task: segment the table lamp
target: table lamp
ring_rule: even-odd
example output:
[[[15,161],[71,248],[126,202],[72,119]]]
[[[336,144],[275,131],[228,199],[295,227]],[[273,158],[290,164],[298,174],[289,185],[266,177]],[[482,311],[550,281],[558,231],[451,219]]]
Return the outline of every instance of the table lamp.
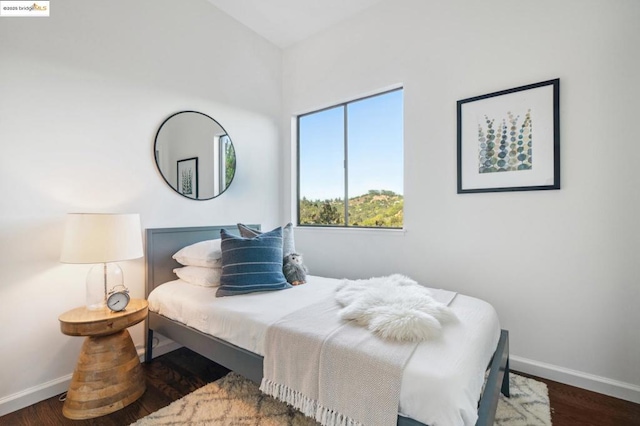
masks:
[[[113,214],[69,213],[67,217],[60,261],[64,263],[83,264],[97,264],[88,272],[86,284],[86,304],[88,309],[97,310],[106,307],[107,292],[116,286],[124,284],[122,269],[115,262],[139,258],[143,256],[140,218],[138,214]]]

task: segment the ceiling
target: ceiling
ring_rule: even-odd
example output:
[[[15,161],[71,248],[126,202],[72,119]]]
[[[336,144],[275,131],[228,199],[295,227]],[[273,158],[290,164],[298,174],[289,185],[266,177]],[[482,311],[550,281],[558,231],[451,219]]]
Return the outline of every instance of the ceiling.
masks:
[[[364,10],[382,0],[208,0],[209,2],[265,38],[281,48],[285,48]]]

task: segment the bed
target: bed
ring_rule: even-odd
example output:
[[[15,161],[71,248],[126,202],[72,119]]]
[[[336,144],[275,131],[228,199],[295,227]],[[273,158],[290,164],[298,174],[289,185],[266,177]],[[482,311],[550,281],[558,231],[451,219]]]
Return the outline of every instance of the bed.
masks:
[[[260,331],[244,333],[246,337],[240,338],[226,335],[224,329],[215,331],[213,335],[199,330],[209,330],[203,327],[185,325],[190,322],[184,319],[180,314],[167,309],[157,308],[155,312],[150,308],[147,324],[148,328],[145,359],[148,363],[152,358],[152,346],[154,333],[158,333],[236,372],[257,383],[261,382],[263,375],[263,359],[260,343]],[[146,296],[156,289],[177,295],[176,290],[176,277],[172,270],[180,265],[172,259],[172,255],[181,248],[199,241],[219,238],[221,229],[237,234],[236,225],[199,227],[146,229]],[[508,331],[498,329],[496,339],[491,341],[491,354],[486,378],[480,399],[477,405],[477,426],[492,425],[500,392],[508,396],[509,353],[508,346]],[[401,409],[397,419],[397,425],[410,426],[427,424],[410,417]],[[225,304],[238,311],[242,311],[238,296],[226,298]],[[308,289],[317,283],[323,284],[331,283],[331,279],[319,277],[310,277]],[[461,295],[455,302],[459,305],[472,299]],[[200,289],[193,289],[196,298],[205,299],[197,291],[205,291]],[[411,363],[418,365],[413,357]],[[268,316],[263,322],[269,322]],[[300,290],[301,295],[307,290]],[[272,292],[294,294],[288,292]]]

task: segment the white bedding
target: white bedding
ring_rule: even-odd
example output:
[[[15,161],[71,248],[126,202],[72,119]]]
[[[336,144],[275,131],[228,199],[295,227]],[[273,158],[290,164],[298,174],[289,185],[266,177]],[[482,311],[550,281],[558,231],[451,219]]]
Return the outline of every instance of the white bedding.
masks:
[[[477,419],[477,405],[484,378],[484,373],[499,340],[500,328],[497,315],[493,307],[482,300],[458,294],[449,305],[458,318],[457,322],[446,325],[440,338],[420,343],[404,369],[402,381],[399,413],[431,426],[474,425]],[[154,289],[148,297],[150,310],[255,353],[264,355],[264,336],[268,326],[282,317],[316,302],[323,297],[331,297],[340,280],[313,276],[309,276],[307,284],[282,291],[255,293],[230,297],[215,298],[216,288],[196,286],[180,280],[168,282]]]

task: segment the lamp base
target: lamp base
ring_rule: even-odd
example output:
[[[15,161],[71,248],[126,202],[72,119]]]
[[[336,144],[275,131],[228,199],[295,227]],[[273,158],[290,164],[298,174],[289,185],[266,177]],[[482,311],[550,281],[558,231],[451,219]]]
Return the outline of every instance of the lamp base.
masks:
[[[86,306],[88,310],[100,310],[106,308],[107,290],[119,285],[123,285],[123,272],[117,263],[101,263],[92,267],[87,276],[86,287]]]
[[[105,309],[107,305],[106,306],[106,302],[100,302],[102,303],[97,303],[91,304],[87,303],[86,308],[91,311],[99,311]]]

